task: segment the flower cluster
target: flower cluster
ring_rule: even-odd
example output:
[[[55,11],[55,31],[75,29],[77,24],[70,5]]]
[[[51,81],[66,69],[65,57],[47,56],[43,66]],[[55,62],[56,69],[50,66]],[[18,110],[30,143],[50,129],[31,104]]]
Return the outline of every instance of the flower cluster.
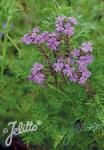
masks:
[[[47,61],[49,65],[50,71],[54,74],[60,73],[60,75],[68,77],[70,81],[71,81],[84,85],[89,77],[91,76],[91,72],[88,70],[88,66],[93,60],[94,59],[91,53],[93,49],[92,44],[90,41],[82,43],[80,47],[78,49],[73,47],[71,47],[70,40],[74,34],[74,30],[75,30],[74,26],[77,25],[77,21],[76,18],[72,17],[60,16],[56,18],[56,20],[55,25],[56,23],[55,31],[51,33],[50,33],[46,31],[42,33],[41,33],[39,28],[37,27],[33,28],[32,32],[28,34],[27,34],[22,38],[22,42],[26,44],[27,45],[34,44],[32,45],[37,45],[40,49],[42,53]],[[33,65],[31,77],[30,75],[29,80],[31,80],[36,83],[41,84],[43,83],[45,79],[45,75],[41,73],[41,71],[43,68],[44,67],[40,64],[37,63]],[[51,61],[46,51],[45,52],[46,47],[51,50],[54,54],[55,60],[54,65]],[[65,49],[64,53],[60,50],[63,48],[59,47],[64,44]],[[66,54],[67,52],[67,56]]]
[[[43,85],[45,79],[45,75],[42,73],[43,65],[38,63],[35,63],[32,68],[31,71],[31,75],[27,78],[32,81],[33,81],[33,82],[38,84]]]
[[[57,34],[55,33],[50,33],[46,31],[42,33],[39,34],[39,28],[37,27],[33,29],[31,33],[27,34],[22,38],[22,42],[26,44],[27,45],[33,44],[38,45],[40,45],[46,42],[46,44],[50,50],[51,49],[52,51],[56,51],[60,43],[58,40]]]
[[[46,31],[42,33],[40,33],[40,31],[38,27],[33,28],[32,32],[28,34],[27,34],[22,38],[22,42],[26,44],[27,45],[33,44],[40,45],[44,43],[46,43],[46,44],[50,50],[51,49],[53,51],[57,51],[61,41],[60,40],[59,36],[63,33],[63,34],[69,36],[70,38],[73,34],[74,36],[74,25],[77,25],[77,20],[73,17],[69,18],[65,16],[59,16],[61,17],[57,17],[56,20],[56,28],[55,32],[51,33],[50,33]]]
[[[92,62],[94,58],[90,52],[92,50],[92,46],[90,42],[85,42],[87,43],[83,43],[80,49],[81,50],[74,49],[71,51],[70,56],[64,59],[60,58],[58,58],[56,63],[54,64],[54,68],[56,72],[58,72],[62,73],[68,77],[71,81],[76,82],[80,84],[84,85],[89,77],[90,77],[91,73],[87,68],[88,64],[92,63]],[[88,46],[88,49],[86,45],[86,53],[84,48],[85,46],[85,44],[91,46]]]
[[[77,25],[77,21],[74,17],[68,18],[65,16],[61,16],[60,18],[60,16],[56,18],[56,32],[58,33],[62,33],[70,37],[74,35],[74,29],[73,25]]]

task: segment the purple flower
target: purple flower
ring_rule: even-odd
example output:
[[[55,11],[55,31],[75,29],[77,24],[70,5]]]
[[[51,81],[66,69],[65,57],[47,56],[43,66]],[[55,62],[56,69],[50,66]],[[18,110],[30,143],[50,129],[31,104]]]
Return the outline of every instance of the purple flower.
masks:
[[[79,62],[78,70],[81,74],[81,76],[78,82],[80,84],[84,85],[89,77],[91,76],[91,72],[89,72],[87,68],[85,63],[81,62],[80,64]]]
[[[27,45],[34,44],[32,45],[37,45],[38,47],[44,55],[43,54],[44,58],[48,61],[48,64],[50,69],[54,69],[55,73],[60,72],[62,73],[69,78],[69,80],[80,84],[83,85],[86,83],[87,79],[91,76],[91,72],[88,70],[87,66],[93,62],[94,58],[91,53],[93,49],[92,47],[92,43],[88,41],[81,44],[80,50],[73,48],[73,50],[68,52],[65,45],[67,38],[70,39],[70,42],[71,42],[71,38],[74,34],[74,25],[77,25],[77,21],[75,17],[71,17],[69,18],[65,16],[60,16],[56,18],[56,28],[54,32],[50,33],[46,31],[42,33],[40,33],[40,31],[38,27],[33,28],[32,32],[28,34],[27,34],[22,38],[22,42],[26,44]],[[35,63],[32,68],[31,70],[31,74],[28,79],[38,84],[43,85],[45,78],[45,76],[43,72],[43,65],[38,63]],[[52,62],[48,59],[50,59],[49,56],[51,55],[47,55],[47,51],[44,51],[44,49],[47,49],[46,46],[55,53],[56,62],[53,65]],[[72,43],[69,44],[68,50],[72,50],[70,46]],[[56,52],[59,48],[63,50],[60,52]],[[63,52],[63,51],[65,47],[65,52]],[[54,66],[53,67],[53,68],[50,67]],[[52,71],[54,71],[53,70],[49,70]],[[67,56],[66,54],[67,52]]]
[[[7,23],[5,21],[2,25],[2,29],[4,29],[5,30],[7,26]],[[4,34],[5,33],[0,31],[0,40],[3,38]],[[11,30],[13,30],[14,26],[15,25],[11,24],[10,29]]]
[[[75,58],[79,56],[80,53],[78,49],[77,51],[76,47],[75,50],[74,48],[72,52],[71,50],[71,56]]]
[[[70,23],[66,23],[65,25],[64,23],[64,28],[67,29],[69,29],[71,27]]]
[[[64,67],[64,70],[63,68],[62,72],[69,77],[72,76],[73,67],[72,69],[69,65],[70,64],[66,64]]]
[[[28,78],[30,80],[35,83],[40,84],[38,85],[43,85],[43,83],[45,79],[45,75],[44,75],[40,73],[38,75],[38,73],[34,75],[31,74]]]
[[[38,72],[43,69],[43,65],[38,63],[35,63],[32,68],[32,70],[31,68],[32,74],[36,74]]]
[[[80,56],[78,61],[77,62],[78,65],[81,66],[79,65],[83,65],[87,66],[87,65],[92,63],[94,59],[95,58],[91,55],[87,54],[86,56]]]
[[[56,32],[58,32],[59,33],[64,31],[64,25],[62,21],[58,21],[56,24]]]
[[[58,62],[54,64],[54,68],[56,72],[60,72],[61,71],[63,67],[63,63],[58,63]]]
[[[38,85],[43,85],[45,79],[45,75],[41,73],[42,69],[43,69],[43,65],[38,63],[35,63],[32,68],[31,71],[31,75],[27,78],[30,80],[35,83],[40,84]]]
[[[82,71],[82,76],[86,78],[89,78],[91,76],[91,72],[90,72],[86,69],[83,73]]]
[[[61,16],[57,18],[56,21],[56,32],[61,33],[63,33],[71,37],[73,34],[74,36],[74,29],[75,28],[71,27],[70,22],[68,22],[68,18],[65,16]],[[77,23],[75,22],[75,18],[72,18],[70,19],[71,23],[74,22],[72,23]],[[72,20],[73,21],[71,21],[71,20]]]
[[[87,78],[85,78],[82,76],[78,82],[79,84],[84,85],[86,82]]]
[[[29,45],[33,42],[32,41],[30,34],[25,34],[23,38],[21,40],[24,44]]]
[[[76,71],[75,73],[75,69],[74,68],[69,66],[69,64],[67,64],[63,67],[65,68],[61,71],[68,77],[69,77],[70,80],[74,82],[77,82],[78,77]]]
[[[91,76],[91,72],[89,72],[86,68],[84,71],[83,69],[82,75],[79,80],[78,83],[84,85],[89,77]]]
[[[63,32],[70,37],[74,35],[74,27],[68,27],[70,28],[66,28]]]
[[[70,57],[68,57],[65,59],[68,64],[72,65],[74,62],[74,60]]]
[[[83,72],[84,69],[85,71],[86,65],[84,64],[82,63],[84,62],[80,62],[78,65],[78,70],[79,72]]]
[[[7,25],[7,23],[5,21],[2,25],[2,28],[5,29],[6,29]],[[12,23],[10,26],[11,31],[14,27],[14,25]]]
[[[2,28],[5,29],[6,29],[7,25],[7,23],[5,21],[2,25]]]
[[[78,76],[76,72],[74,70],[72,73],[72,77],[71,75],[69,79],[74,82],[77,82],[78,78]]]
[[[39,35],[35,35],[35,34],[31,36],[33,42],[31,43],[38,45],[42,44],[43,43],[47,40],[48,40],[48,38],[47,33],[43,33]]]
[[[55,37],[56,39],[58,37],[56,32],[53,32],[49,34],[50,39],[51,38]]]
[[[68,18],[65,16],[58,16],[56,19],[56,24],[62,22],[66,19]]]
[[[89,55],[83,56],[82,57],[81,55],[80,60],[84,62],[83,63],[87,64],[91,64],[93,62],[94,58],[93,56],[88,54]]]
[[[69,22],[75,25],[77,25],[78,24],[76,18],[75,17],[71,17],[69,20]]]
[[[30,34],[26,34],[22,39],[22,42],[26,44],[26,45],[33,44],[39,45],[43,43],[49,39],[49,33],[48,32],[44,32],[40,34],[36,34],[41,31],[38,29],[40,28],[36,27],[34,28],[33,28],[32,32]]]
[[[40,31],[39,27],[34,27],[32,31],[32,33],[36,33],[40,32]]]
[[[37,35],[35,40],[34,43],[39,45],[45,42],[45,40],[43,36],[44,35]]]
[[[56,19],[56,32],[61,33],[63,33],[71,37],[73,34],[74,36],[74,27],[71,26],[72,24],[77,25],[77,21],[76,18],[72,17],[69,19],[65,16],[61,16],[57,18]]]
[[[56,28],[56,32],[60,33],[64,31],[64,28],[59,26]]]
[[[44,32],[41,34],[43,39],[46,41],[50,40],[49,39],[49,35],[50,35],[47,31],[45,32]]]
[[[57,51],[58,45],[59,47],[60,42],[58,41],[57,40],[55,37],[51,37],[53,38],[49,38],[48,43],[48,47],[53,51]]]
[[[81,49],[81,50],[87,53],[88,52],[92,52],[93,48],[92,47],[92,43],[90,42],[84,42],[83,44],[82,42]]]
[[[57,72],[60,72],[63,68],[64,64],[63,63],[64,59],[62,57],[58,59],[56,63],[55,63],[53,67],[55,68],[53,69]]]

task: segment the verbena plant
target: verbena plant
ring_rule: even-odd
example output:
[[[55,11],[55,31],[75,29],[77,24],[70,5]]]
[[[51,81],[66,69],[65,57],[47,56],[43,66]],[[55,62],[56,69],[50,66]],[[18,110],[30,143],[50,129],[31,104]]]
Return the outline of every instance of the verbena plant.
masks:
[[[58,85],[59,80],[58,73],[61,75],[61,79],[67,86],[67,81],[66,77],[68,77],[70,81],[81,84],[86,86],[86,82],[89,77],[90,77],[91,73],[87,68],[88,64],[92,63],[93,59],[94,59],[91,53],[92,53],[93,48],[92,47],[92,43],[88,41],[81,44],[80,48],[76,48],[74,42],[73,38],[74,34],[74,26],[78,24],[76,18],[72,17],[69,18],[65,16],[58,16],[56,20],[56,28],[54,32],[50,33],[46,31],[42,33],[40,33],[40,31],[38,27],[34,28],[31,33],[30,33],[26,35],[22,38],[22,42],[26,44],[27,45],[37,45],[37,47],[42,55],[43,55],[44,59],[47,63],[45,67],[41,64],[36,62],[33,66],[32,70],[31,71],[31,76],[29,76],[29,80],[32,80],[33,82],[38,84],[42,86],[45,86],[45,79],[49,77],[51,83],[52,79],[54,77],[54,81],[53,86],[55,83],[56,88]],[[76,45],[78,45],[77,42]]]

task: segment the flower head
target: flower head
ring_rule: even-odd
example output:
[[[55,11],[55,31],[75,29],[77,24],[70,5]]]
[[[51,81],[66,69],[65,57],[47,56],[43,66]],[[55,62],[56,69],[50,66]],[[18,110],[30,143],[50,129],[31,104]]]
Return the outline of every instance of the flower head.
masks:
[[[48,44],[47,44],[49,48],[53,51],[57,51],[57,49],[60,43],[57,39],[56,37],[50,37],[48,41]]]
[[[35,63],[32,68],[31,71],[31,75],[27,78],[33,82],[38,84],[41,85],[43,84],[45,79],[45,75],[41,72],[43,68],[43,65],[38,63]]]
[[[76,47],[75,50],[74,48],[72,52],[71,50],[71,56],[74,58],[78,57],[80,53],[78,49],[77,51]]]
[[[88,54],[84,56],[80,56],[77,62],[78,65],[81,66],[79,65],[83,65],[87,66],[87,65],[92,63],[94,59],[95,58],[91,55]]]
[[[73,67],[72,69],[69,64],[67,64],[64,66],[64,70],[63,68],[62,72],[69,77],[72,76]]]
[[[82,51],[87,53],[88,52],[92,52],[93,48],[92,47],[92,43],[90,42],[84,42],[83,44],[82,42],[81,49]]]
[[[74,35],[74,27],[71,26],[74,25],[72,24],[77,25],[77,21],[76,18],[72,17],[70,19],[65,16],[60,16],[56,18],[56,32],[58,33],[62,33],[69,36],[70,37]]]
[[[32,41],[30,34],[25,34],[23,38],[21,40],[24,44],[29,45],[33,42]]]
[[[69,20],[69,22],[75,25],[77,25],[78,24],[76,18],[75,17],[71,17]]]
[[[70,28],[65,28],[65,30],[63,32],[70,37],[74,35],[74,27],[68,27]]]
[[[58,58],[57,62],[53,65],[55,66],[53,66],[55,71],[57,72],[61,72],[62,68],[63,70],[64,65],[63,62],[64,64],[63,60],[64,61],[63,57],[59,58]]]
[[[56,19],[56,24],[59,23],[63,22],[66,18],[67,20],[67,17],[65,16],[58,16]]]
[[[78,82],[80,84],[84,85],[89,77],[91,76],[91,72],[90,72],[86,69],[84,69],[80,78]]]
[[[39,27],[35,27],[32,29],[32,33],[36,33],[40,32],[40,31]]]

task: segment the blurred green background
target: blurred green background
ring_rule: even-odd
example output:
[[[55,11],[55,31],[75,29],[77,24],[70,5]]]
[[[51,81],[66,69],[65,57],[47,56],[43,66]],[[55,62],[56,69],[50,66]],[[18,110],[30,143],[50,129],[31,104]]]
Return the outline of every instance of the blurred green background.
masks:
[[[58,150],[104,150],[104,1],[102,0],[34,0],[0,0],[0,128],[0,132],[1,142],[3,143],[7,135],[2,134],[2,129],[6,126],[9,121],[18,120],[18,121],[37,120],[41,120],[44,124],[36,134],[23,135],[23,139],[26,144],[31,145],[39,145],[41,150],[47,150],[45,149],[53,150],[57,149]],[[32,28],[36,26],[40,26],[42,31],[53,31],[54,25],[55,17],[60,15],[73,16],[77,18],[78,22],[78,26],[76,29],[76,34],[75,41],[80,43],[86,40],[92,40],[94,49],[93,53],[95,58],[94,63],[90,67],[93,76],[89,79],[96,94],[94,98],[90,97],[88,98],[83,88],[75,85],[69,85],[66,89],[66,87],[63,88],[64,96],[60,94],[60,92],[55,90],[54,88],[46,90],[36,86],[31,83],[27,82],[27,76],[29,75],[32,64],[37,60],[42,61],[42,58],[35,48],[31,47],[27,47],[21,43],[21,39],[26,33],[30,32]],[[88,127],[87,127],[88,132],[80,132],[76,133],[73,129],[77,123],[78,129],[81,125],[81,120],[88,123]],[[69,124],[72,124],[72,127],[69,127]],[[67,101],[68,97],[71,101]],[[67,93],[70,92],[70,95]]]

